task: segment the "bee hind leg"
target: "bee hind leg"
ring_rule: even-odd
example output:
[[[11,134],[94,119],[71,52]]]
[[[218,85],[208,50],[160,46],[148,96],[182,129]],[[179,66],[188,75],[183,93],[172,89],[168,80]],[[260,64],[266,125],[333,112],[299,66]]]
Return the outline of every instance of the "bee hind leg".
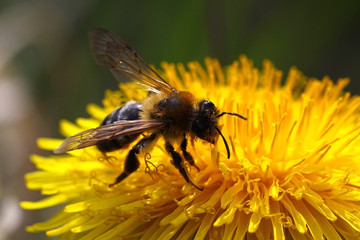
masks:
[[[139,167],[140,163],[136,155],[138,154],[145,148],[155,139],[156,135],[157,134],[151,134],[150,136],[142,138],[129,152],[125,160],[124,165],[124,171],[116,178],[115,182],[109,185],[111,187],[121,182],[122,181],[132,173],[136,171]]]
[[[192,166],[194,167],[199,171],[200,171],[199,167],[196,165],[192,156],[189,152],[188,153],[186,149],[187,147],[187,140],[184,134],[184,139],[182,141],[180,146],[184,157],[187,162]]]
[[[200,187],[199,187],[193,183],[189,177],[187,172],[185,168],[184,167],[183,161],[179,153],[175,151],[174,152],[174,148],[170,143],[166,142],[165,146],[166,150],[171,156],[173,161],[172,162],[173,165],[175,166],[186,181],[187,182],[191,184],[196,188],[201,191],[204,189]]]

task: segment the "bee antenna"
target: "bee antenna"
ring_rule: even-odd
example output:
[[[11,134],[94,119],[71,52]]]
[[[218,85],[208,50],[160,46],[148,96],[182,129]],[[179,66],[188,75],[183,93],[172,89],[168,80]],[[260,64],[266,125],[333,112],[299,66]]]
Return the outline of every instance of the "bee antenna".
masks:
[[[215,126],[215,128],[218,132],[222,138],[223,140],[227,151],[228,159],[230,158],[230,152],[229,147],[225,138],[219,128]]]
[[[247,118],[237,113],[231,112],[224,112],[220,113],[217,117],[218,118],[226,114],[236,116],[241,118],[245,120],[247,120]]]

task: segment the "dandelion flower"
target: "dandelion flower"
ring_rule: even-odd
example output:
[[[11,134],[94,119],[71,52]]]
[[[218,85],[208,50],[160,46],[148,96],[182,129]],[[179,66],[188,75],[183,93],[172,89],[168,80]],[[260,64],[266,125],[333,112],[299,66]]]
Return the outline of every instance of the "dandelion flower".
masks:
[[[197,97],[209,99],[223,111],[236,112],[248,117],[247,121],[232,117],[221,118],[222,131],[230,146],[231,158],[227,158],[225,146],[221,143],[213,145],[196,140],[189,148],[200,171],[189,168],[189,174],[194,182],[205,188],[202,192],[188,184],[170,161],[161,141],[156,144],[153,150],[142,157],[140,168],[123,181],[111,188],[109,186],[123,169],[123,161],[129,149],[112,152],[106,160],[95,146],[70,152],[65,155],[31,156],[31,160],[39,170],[25,175],[27,187],[32,190],[39,190],[47,197],[37,202],[22,202],[21,206],[26,209],[38,209],[63,204],[62,210],[47,222],[37,223],[27,228],[29,232],[46,231],[47,236],[61,236],[60,239],[276,239],[360,239],[360,169],[358,160],[360,155],[360,98],[343,91],[349,80],[340,78],[335,84],[327,76],[321,80],[305,78],[297,69],[292,68],[282,85],[282,73],[274,68],[270,61],[265,61],[261,71],[255,68],[250,60],[243,56],[231,65],[223,69],[215,59],[205,59],[205,69],[197,62],[190,62],[187,68],[182,65],[162,64],[164,78],[177,89],[193,92]],[[106,91],[102,107],[92,104],[86,108],[91,118],[78,118],[75,124],[62,120],[60,126],[62,134],[67,137],[87,129],[97,127],[105,116],[130,99],[140,100],[146,97],[146,93],[136,89],[132,83],[119,85],[119,91]],[[63,140],[42,138],[37,141],[41,149],[54,150]]]

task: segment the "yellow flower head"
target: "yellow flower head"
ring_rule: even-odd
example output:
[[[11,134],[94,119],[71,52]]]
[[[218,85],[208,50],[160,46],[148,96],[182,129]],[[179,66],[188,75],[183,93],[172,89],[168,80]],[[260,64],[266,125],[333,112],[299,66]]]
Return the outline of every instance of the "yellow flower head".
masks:
[[[359,173],[360,139],[359,98],[343,92],[348,79],[341,79],[335,84],[328,77],[320,80],[306,78],[295,68],[291,69],[285,81],[281,84],[282,74],[266,60],[262,71],[257,70],[247,58],[241,57],[230,66],[223,70],[216,60],[206,58],[204,70],[197,61],[190,63],[187,69],[182,65],[162,64],[164,78],[177,89],[190,91],[197,97],[211,100],[221,111],[236,112],[247,116],[247,121],[231,116],[221,117],[222,131],[230,147],[231,156],[228,160],[225,146],[220,140],[215,146],[198,140],[188,146],[188,151],[192,154],[199,169],[187,168],[192,181],[205,188],[202,192],[186,182],[177,169],[173,166],[161,140],[157,142],[153,150],[140,158],[141,167],[118,185],[108,187],[123,170],[123,163],[129,148],[111,152],[106,159],[95,146],[70,152],[65,155],[53,155],[45,157],[35,155],[30,158],[39,170],[25,175],[28,188],[49,196],[38,202],[21,202],[24,209],[38,209],[65,203],[65,207],[48,222],[34,224],[26,229],[32,232],[45,230],[48,236],[60,236],[65,239],[237,239],[360,239],[360,180]],[[91,117],[78,119],[75,125],[65,120],[61,122],[61,132],[67,137],[87,129],[97,127],[105,117],[117,107],[132,99],[141,101],[147,93],[136,89],[132,83],[121,84],[119,91],[106,91],[102,107],[90,104],[87,109]],[[53,150],[60,145],[61,140],[48,139],[39,139],[38,144],[42,149]]]

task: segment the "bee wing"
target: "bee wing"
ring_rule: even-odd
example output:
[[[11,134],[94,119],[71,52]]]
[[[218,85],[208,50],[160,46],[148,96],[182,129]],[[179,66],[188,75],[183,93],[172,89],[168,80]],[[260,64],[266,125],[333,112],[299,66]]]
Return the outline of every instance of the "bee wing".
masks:
[[[155,70],[150,67],[124,40],[111,31],[100,28],[95,28],[89,32],[90,48],[93,56],[97,64],[109,68],[114,74],[119,73],[130,79],[135,79],[139,81],[139,83],[148,87],[148,90],[156,92],[163,91],[167,92],[176,91],[176,89],[169,84],[157,74]]]
[[[114,123],[83,131],[79,133],[64,140],[58,148],[54,150],[54,153],[59,154],[67,152],[72,150],[84,148],[117,138],[118,137],[132,134],[141,133],[145,131],[163,128],[164,125],[161,121],[153,120],[126,120],[120,121]]]

